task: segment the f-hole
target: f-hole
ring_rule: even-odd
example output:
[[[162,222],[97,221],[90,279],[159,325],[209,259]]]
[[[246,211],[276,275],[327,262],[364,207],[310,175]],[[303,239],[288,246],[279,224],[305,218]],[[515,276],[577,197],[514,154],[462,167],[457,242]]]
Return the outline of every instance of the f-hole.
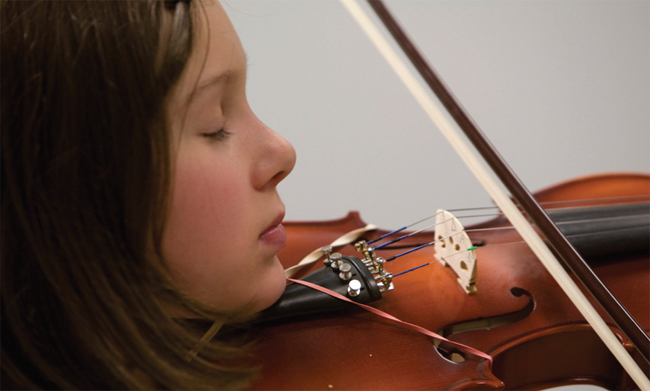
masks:
[[[438,334],[446,338],[454,334],[471,331],[480,330],[487,330],[511,324],[524,319],[531,314],[536,305],[530,293],[523,289],[515,287],[511,289],[511,294],[516,297],[527,296],[529,300],[525,306],[519,310],[499,316],[487,318],[481,318],[453,324],[449,325],[438,331]],[[435,341],[434,345],[439,354],[448,361],[459,363],[464,362],[466,358],[463,352],[457,350],[449,351],[445,350],[438,346],[440,341]]]

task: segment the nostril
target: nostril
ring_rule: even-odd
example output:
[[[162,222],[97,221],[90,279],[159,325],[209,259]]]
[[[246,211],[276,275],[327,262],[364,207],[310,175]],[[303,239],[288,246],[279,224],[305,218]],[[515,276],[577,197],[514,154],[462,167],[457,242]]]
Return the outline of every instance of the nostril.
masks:
[[[285,171],[284,171],[277,173],[270,181],[270,182],[273,186],[277,186],[282,180],[288,176],[289,172]]]

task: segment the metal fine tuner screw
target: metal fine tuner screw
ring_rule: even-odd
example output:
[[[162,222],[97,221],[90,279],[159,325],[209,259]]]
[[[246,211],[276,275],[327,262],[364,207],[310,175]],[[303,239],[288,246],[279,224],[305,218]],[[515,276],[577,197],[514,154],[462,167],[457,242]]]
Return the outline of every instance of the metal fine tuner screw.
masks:
[[[330,264],[333,269],[338,270],[343,263],[341,260],[342,259],[342,255],[339,253],[333,253],[329,258],[331,262]]]
[[[330,265],[332,261],[330,257],[331,252],[333,249],[333,247],[331,246],[325,246],[321,248],[321,250],[324,254],[326,258],[325,259],[323,262],[325,265]]]
[[[339,274],[339,278],[340,276],[341,280],[346,281],[350,280],[352,276],[352,265],[349,263],[342,263],[339,268],[340,273]]]
[[[348,296],[353,297],[355,297],[359,295],[361,290],[361,284],[358,280],[354,279],[349,282],[347,292],[348,290]]]

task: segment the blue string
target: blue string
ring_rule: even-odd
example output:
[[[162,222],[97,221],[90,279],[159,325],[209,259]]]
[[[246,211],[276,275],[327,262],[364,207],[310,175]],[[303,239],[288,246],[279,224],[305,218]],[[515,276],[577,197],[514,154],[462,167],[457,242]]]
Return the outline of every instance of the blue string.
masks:
[[[409,269],[393,275],[393,278],[398,276],[415,270],[421,268],[430,264],[431,263],[425,263],[425,264]]]
[[[374,243],[387,237],[403,230],[407,228],[407,226],[406,226],[404,227],[403,227],[388,233],[383,235],[380,237],[376,239],[372,240],[366,243],[370,244]]]
[[[391,241],[385,243],[375,247],[374,249],[377,250],[394,243],[402,240],[409,237],[410,235],[411,234],[407,234]]]
[[[435,241],[417,247],[408,251],[405,252],[386,259],[386,262],[392,261],[393,260],[404,255],[406,255],[410,253],[418,250],[431,245],[435,244],[436,243]]]

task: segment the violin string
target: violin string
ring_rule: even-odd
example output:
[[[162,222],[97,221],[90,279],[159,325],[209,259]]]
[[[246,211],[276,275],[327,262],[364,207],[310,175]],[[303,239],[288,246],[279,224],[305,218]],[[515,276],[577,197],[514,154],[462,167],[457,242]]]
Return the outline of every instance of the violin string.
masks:
[[[488,217],[494,217],[501,216],[501,213],[476,214],[472,215],[463,215],[455,213],[454,214],[459,220],[465,218]],[[458,209],[451,209],[447,212],[461,212],[474,210],[487,209],[497,209],[497,207],[483,207],[485,208],[480,208]],[[640,214],[633,215],[619,216],[620,218],[632,216],[639,216]],[[560,210],[565,208],[555,208],[551,210]],[[577,222],[580,220],[573,220],[572,222]]]
[[[505,245],[516,244],[525,243],[525,241],[514,241],[512,242],[498,243],[480,246],[482,248],[487,248],[495,246],[500,246]],[[610,229],[606,230],[598,231],[599,234],[615,233],[620,231],[614,229]],[[573,235],[567,235],[567,238],[571,238],[573,237],[580,236],[580,234],[575,234]],[[502,227],[502,229],[513,228],[511,227]],[[478,229],[476,230],[480,230],[482,229]]]
[[[419,250],[426,247],[433,245],[439,241],[440,240],[437,240],[430,242],[416,247],[405,252],[396,255],[386,259],[385,261],[388,262],[395,260],[395,259],[411,253]]]
[[[617,216],[603,217],[591,219],[581,219],[569,220],[555,223],[559,226],[576,223],[612,221],[619,219],[645,215],[643,214],[636,214],[625,216]],[[390,245],[435,227],[450,220],[450,219],[433,224],[384,243],[375,247],[374,250],[380,250]],[[406,226],[383,235],[367,243],[371,244],[386,238],[399,232],[437,216],[438,212]],[[389,258],[386,260],[387,262],[429,246],[435,244],[438,240],[422,245],[418,246],[407,251]],[[478,228],[463,230],[466,232],[482,232],[512,229],[515,228],[511,226],[504,227]],[[488,217],[497,215],[499,214],[472,214],[474,215],[457,216],[458,219],[464,219],[480,217]],[[598,199],[599,201],[606,200],[612,200],[649,198],[646,196],[630,196],[628,197],[619,197],[603,199]],[[456,209],[449,211],[471,211],[495,209],[497,207],[480,207],[476,208]],[[584,202],[583,199],[578,201],[568,201],[548,202],[544,204],[568,204],[576,202]],[[502,245],[522,243],[522,241],[497,244],[495,245]],[[604,233],[613,231],[598,231]],[[493,245],[483,246],[488,247]]]
[[[412,236],[425,231],[436,226],[447,222],[451,220],[450,218],[442,221],[425,227],[402,236],[379,245],[373,248],[376,250],[383,248],[391,244],[395,243]],[[480,217],[493,216],[493,214],[480,214],[478,215],[461,216],[464,218],[473,218]],[[386,234],[374,240],[367,242],[369,244],[376,242],[391,235]],[[404,227],[404,228],[394,231],[390,234],[400,231],[408,227]],[[437,212],[436,214],[427,218],[428,219],[438,214]],[[417,223],[419,223],[426,220],[425,218]],[[409,225],[411,226],[417,224],[416,223]]]
[[[604,217],[585,219],[579,219],[563,221],[555,223],[557,225],[564,225],[572,223],[594,222],[598,222],[614,220],[625,219],[632,217],[644,216],[648,214],[637,213],[639,214],[633,214],[621,216],[614,216]]]
[[[446,239],[459,233],[455,233],[446,237],[424,244],[412,249],[394,256],[386,259],[386,262],[388,262],[426,247],[433,245],[438,242]],[[498,243],[480,246],[481,249],[496,247],[519,244],[526,244],[524,240],[519,241],[515,241],[502,243]],[[496,228],[475,229],[469,230],[465,230],[465,232],[471,232],[493,230],[513,229],[515,227],[498,227]],[[393,278],[400,275],[419,269],[430,264],[429,262],[393,275]],[[455,253],[447,256],[447,258],[456,256],[462,254],[467,251],[477,250],[478,246],[473,246],[464,250],[458,251]],[[599,231],[603,233],[612,232],[617,232],[614,230]],[[568,236],[570,239],[571,235]]]
[[[421,229],[387,242],[374,247],[374,250],[380,250],[386,247],[391,244],[393,244],[407,238],[415,235],[422,232],[441,224],[445,223],[452,219],[447,219],[438,223],[430,225]],[[510,225],[506,227],[499,227],[479,229],[465,230],[465,232],[484,231],[494,230],[513,229]],[[475,215],[471,216],[462,216],[466,218],[469,217],[482,217],[487,215]],[[368,242],[368,244],[378,241],[376,240]],[[430,243],[424,246],[430,245],[436,243],[435,242]],[[384,238],[388,235],[383,235]]]
[[[607,197],[601,198],[583,199],[573,200],[553,201],[549,201],[541,202],[540,205],[567,205],[579,203],[590,202],[618,201],[642,200],[646,200],[650,199],[650,195],[638,195],[634,196],[629,196]]]
[[[402,231],[408,228],[435,217],[440,212],[437,212],[433,214],[415,222],[403,227],[390,232],[385,234],[380,237],[375,239],[368,242],[368,244],[371,244]]]
[[[398,273],[393,275],[392,274],[392,278],[408,273],[426,266],[430,265],[430,261],[426,263],[415,267]]]
[[[563,225],[573,223],[602,221],[613,220],[625,218],[632,216],[642,216],[642,214],[637,214],[635,215],[606,217],[586,220],[584,219],[574,220],[556,223],[559,225]],[[515,229],[511,226],[505,226],[503,227],[478,228],[462,230],[458,232],[483,232]],[[403,253],[397,255],[386,260],[389,261],[401,256],[434,244],[439,241],[446,239],[457,234],[457,233],[416,247]],[[405,235],[399,238],[381,245],[374,248],[374,250],[379,250],[388,245],[420,232],[419,230],[409,235]],[[603,231],[597,231],[602,233],[615,232],[615,230],[605,230]],[[521,242],[512,242],[516,244]],[[490,245],[481,247],[489,247]],[[440,224],[445,222],[441,222]]]
[[[605,221],[645,215],[646,214],[635,214],[626,216],[617,216],[603,217],[591,219],[583,219],[569,220],[556,223],[558,225],[585,222]],[[401,257],[407,255],[458,234],[458,233],[447,236],[419,246],[386,259],[386,263]],[[426,230],[449,220],[431,225],[375,247],[375,251]],[[506,227],[479,228],[464,230],[464,232],[471,232],[492,231],[514,229],[511,225]],[[490,244],[480,247],[484,248],[520,244],[525,244],[526,242],[522,240],[503,243]],[[393,278],[422,268],[432,263],[428,262],[392,275]],[[380,238],[376,239],[374,242],[378,241],[404,229],[422,222],[438,214],[437,213],[392,233],[384,235]],[[467,218],[493,216],[496,214],[480,214],[478,215],[457,216],[458,219]],[[482,207],[476,208],[457,209],[452,211],[486,210],[496,208],[494,207]],[[459,251],[447,257],[452,257],[477,248],[476,245],[465,250]],[[618,197],[609,199],[619,199],[624,198],[628,199],[647,198],[646,196],[633,196],[629,197]],[[583,202],[584,200],[578,201],[565,201],[551,202],[546,204],[559,204],[577,202]],[[616,230],[606,230],[598,231],[603,233],[612,232]]]
[[[635,196],[623,196],[615,197],[593,198],[572,200],[552,201],[547,201],[538,203],[543,206],[548,205],[570,205],[580,203],[600,202],[621,201],[644,200],[650,199],[650,195],[639,195]],[[461,208],[451,209],[446,210],[452,212],[475,211],[476,210],[499,210],[499,206],[486,206],[482,207]]]
[[[648,199],[650,196],[641,195],[639,196],[611,197],[605,198],[597,198],[577,200],[559,201],[552,201],[540,202],[540,205],[566,205],[585,202],[619,201],[639,199]],[[424,218],[382,235],[375,239],[368,241],[368,244],[372,244],[423,222],[431,219],[439,214],[439,212],[437,212]],[[480,210],[499,210],[499,206],[484,206],[480,207],[448,209],[448,212],[456,214],[459,212],[475,211]],[[462,216],[464,215],[457,216],[458,219],[465,218],[488,217],[494,217],[499,216],[502,214],[498,212],[497,213],[479,214],[470,215]],[[426,228],[418,230],[418,232],[424,231]],[[426,227],[431,228],[432,226]]]
[[[387,246],[394,243],[398,242],[411,236],[415,235],[428,229],[432,228],[449,220],[448,218],[447,220],[442,222],[430,225],[421,229],[400,237],[377,246],[373,249],[377,250]]]
[[[392,278],[406,274],[424,267],[430,265],[432,262],[428,262],[415,267],[414,267],[392,275]],[[482,248],[489,247],[493,247],[507,245],[526,243],[523,240],[521,241],[504,243],[494,244],[486,246],[482,246]],[[403,253],[391,258],[387,259],[386,261],[392,260],[397,257],[404,255],[428,246],[438,241],[436,241],[419,247],[410,251]],[[465,252],[473,250],[477,248],[475,245],[463,251],[459,251],[455,253],[448,256],[447,258],[451,257],[456,256]]]
[[[503,227],[483,228],[468,229],[458,232],[473,232],[505,230],[514,229],[514,227],[510,226]],[[482,248],[490,248],[488,247],[507,245],[514,244],[525,243],[525,241],[512,241],[514,242],[499,243],[479,246]],[[609,217],[607,218],[594,219],[586,220],[575,220],[566,223],[574,222],[589,221],[598,221],[623,218],[624,217]],[[457,233],[420,246],[415,249],[419,249],[435,243],[435,242],[443,240],[458,234]],[[618,231],[614,229],[610,229],[608,230],[603,230],[597,232],[599,233],[613,233]],[[469,250],[475,249],[478,247],[476,246],[466,249]],[[457,253],[452,255],[452,256],[462,252],[461,250]],[[568,237],[577,236],[575,235],[568,235]],[[404,253],[397,256],[405,255],[407,253]],[[559,223],[560,225],[564,223]]]
[[[612,221],[624,219],[627,219],[631,217],[646,216],[647,214],[638,213],[640,214],[633,214],[622,216],[615,216],[603,217],[584,219],[578,219],[562,221],[554,223],[558,226],[580,223],[585,223],[589,222],[592,223],[597,222]],[[466,229],[465,232],[469,232],[490,231],[494,230],[515,229],[511,226],[506,226],[504,227],[480,228],[470,229]],[[607,230],[605,231],[597,231],[600,232],[615,232],[612,230]],[[536,224],[531,224],[534,226]]]
[[[405,255],[436,243],[437,242],[444,240],[459,233],[456,233],[429,243],[425,245],[419,246],[418,248],[411,250],[390,258],[386,260],[386,262],[390,261],[398,257]],[[392,278],[408,273],[426,266],[430,265],[432,263],[428,262],[427,263],[420,265],[392,275]],[[465,252],[466,251],[471,251],[477,249],[477,246],[472,246],[463,251],[457,251],[456,253],[452,254],[448,257],[456,256]]]
[[[583,219],[568,220],[554,223],[558,226],[579,223],[613,221],[622,219],[626,219],[632,217],[643,216],[646,214],[630,214],[632,215],[601,217],[597,218]],[[407,238],[413,236],[450,220],[449,218],[444,221],[434,224],[428,226],[377,246],[373,249],[378,250]],[[464,230],[466,232],[492,231],[510,229],[515,229],[511,226],[504,227],[480,228]],[[462,219],[491,216],[491,214],[480,214],[478,215],[457,216],[458,220]],[[388,235],[384,235],[385,238]]]
[[[485,207],[477,207],[465,208],[447,209],[448,212],[461,212],[468,211],[487,210],[496,210],[500,209],[496,206],[487,206]],[[499,213],[494,213],[497,214]]]
[[[408,234],[374,247],[374,250],[378,250],[383,248],[391,244],[398,242],[411,236],[413,236],[426,230],[437,226],[438,225],[443,224],[451,220],[451,217],[440,222],[433,224],[412,232]],[[483,214],[484,215],[463,216],[467,218],[472,217],[480,217],[491,216]],[[381,238],[368,242],[368,244],[375,242]],[[387,238],[388,234],[381,236]],[[425,220],[421,220],[421,222]]]
[[[436,242],[441,241],[457,234],[453,234],[445,238],[443,238],[419,247],[419,248],[400,254],[392,258],[389,258],[386,262],[400,256],[405,255],[409,253],[436,243]],[[428,262],[421,265],[392,275],[392,278],[401,275],[405,274],[431,264],[432,263]],[[447,257],[451,257],[456,256],[465,252],[465,251],[469,251],[473,250],[477,248],[477,246],[473,246],[463,251],[459,251]]]
[[[481,248],[487,248],[503,246],[510,245],[518,244],[522,244],[527,243],[523,240],[519,241],[515,241],[502,243],[498,243],[481,246]]]
[[[425,244],[421,245],[409,250],[386,259],[385,262],[389,262],[395,259],[427,247],[428,247],[437,243],[445,240],[462,232],[462,231],[455,233],[435,240]],[[475,248],[477,247],[471,247],[473,248],[471,249]]]
[[[505,226],[503,227],[481,228],[467,229],[463,230],[465,232],[480,232],[491,231],[506,230],[510,230],[515,228],[512,226]]]
[[[414,226],[437,216],[440,212],[435,213],[417,221],[400,228],[396,229],[367,242],[367,244],[372,244],[398,233],[406,229]],[[448,219],[442,222],[430,225],[388,242],[374,248],[378,249],[402,240],[431,228],[450,220]],[[456,218],[466,218],[489,217],[499,216],[499,213],[494,213],[490,214],[480,214],[460,216]],[[497,207],[479,207],[475,208],[455,209],[448,210],[448,212],[462,211],[477,210],[494,209]]]

